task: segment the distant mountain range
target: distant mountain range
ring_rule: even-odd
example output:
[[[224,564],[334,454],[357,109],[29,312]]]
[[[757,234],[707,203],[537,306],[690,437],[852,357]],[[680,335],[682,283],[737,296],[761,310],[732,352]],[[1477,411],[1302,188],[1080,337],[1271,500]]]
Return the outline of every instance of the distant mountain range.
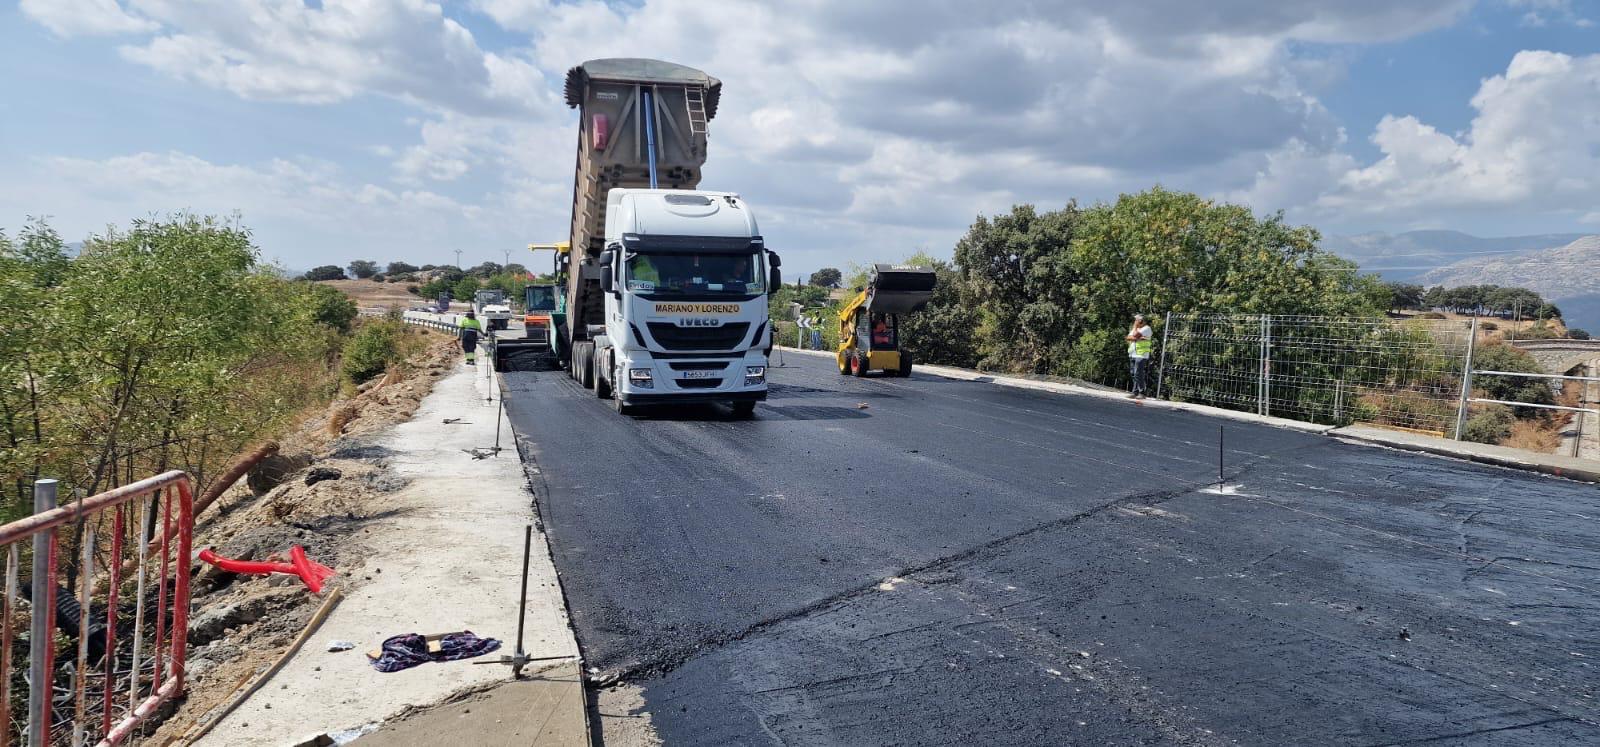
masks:
[[[1481,284],[1525,287],[1536,291],[1559,306],[1568,325],[1600,332],[1600,235],[1560,234],[1491,238],[1482,238],[1455,231],[1429,230],[1392,235],[1379,233],[1327,238],[1325,248],[1359,263],[1363,270],[1379,272],[1385,279],[1451,287]]]
[[[1490,238],[1483,238],[1453,230],[1423,230],[1397,234],[1369,233],[1350,236],[1328,236],[1323,243],[1324,248],[1359,263],[1364,271],[1379,272],[1386,280],[1421,282],[1419,278],[1431,271],[1458,262],[1480,257],[1491,257],[1530,252],[1564,246],[1583,237],[1587,234],[1553,234]]]

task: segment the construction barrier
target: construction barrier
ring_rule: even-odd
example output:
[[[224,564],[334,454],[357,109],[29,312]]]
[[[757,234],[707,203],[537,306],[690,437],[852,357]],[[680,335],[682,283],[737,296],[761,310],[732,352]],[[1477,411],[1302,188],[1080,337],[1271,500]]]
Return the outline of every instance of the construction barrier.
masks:
[[[0,526],[0,543],[6,554],[4,610],[0,630],[0,746],[21,743],[41,747],[52,744],[52,732],[70,726],[72,744],[116,745],[126,740],[140,723],[183,692],[190,603],[189,571],[193,533],[193,493],[188,474],[172,471],[57,507],[56,480],[38,480],[34,487],[34,515]],[[11,661],[18,632],[13,622],[23,607],[19,577],[24,541],[32,539],[29,604],[29,713],[21,734],[13,734]],[[62,548],[79,560],[68,576],[68,588],[60,585]]]
[[[458,329],[458,322],[465,315],[453,313],[437,313],[421,311],[405,311],[402,318],[406,323],[455,333]]]

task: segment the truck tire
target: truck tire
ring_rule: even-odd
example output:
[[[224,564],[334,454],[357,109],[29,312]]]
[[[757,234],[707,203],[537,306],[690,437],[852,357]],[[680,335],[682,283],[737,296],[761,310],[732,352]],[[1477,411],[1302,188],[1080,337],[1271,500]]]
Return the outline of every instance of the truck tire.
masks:
[[[868,371],[869,363],[866,354],[857,353],[850,358],[850,372],[857,377],[865,377]]]
[[[566,369],[569,375],[573,380],[581,382],[581,364],[580,353],[578,344],[571,344],[568,349]]]
[[[908,352],[902,352],[900,359],[900,363],[898,373],[898,377],[906,378],[910,376],[913,368],[913,362],[912,355]]]
[[[752,400],[747,401],[738,401],[731,403],[734,417],[741,419],[746,419],[753,416],[756,406],[756,402]]]
[[[836,354],[838,373],[841,375],[850,375],[850,369],[849,360],[844,353],[838,353]]]
[[[579,383],[586,389],[591,389],[595,386],[593,362],[594,358],[594,346],[592,342],[584,341],[574,344],[574,364]]]
[[[613,382],[606,379],[604,374],[610,373],[609,365],[601,358],[609,358],[610,355],[594,355],[592,376],[594,381],[594,390],[598,399],[609,399],[612,395],[612,388]]]
[[[614,392],[613,391],[611,405],[614,411],[620,415],[632,415],[636,410],[636,406],[628,404],[624,402],[620,393]]]

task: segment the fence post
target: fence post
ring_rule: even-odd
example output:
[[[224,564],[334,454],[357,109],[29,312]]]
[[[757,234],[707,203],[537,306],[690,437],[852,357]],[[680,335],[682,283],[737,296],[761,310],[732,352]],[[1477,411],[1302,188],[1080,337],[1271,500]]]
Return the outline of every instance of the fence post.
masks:
[[[31,616],[28,730],[30,747],[48,747],[48,730],[54,679],[49,660],[53,641],[53,581],[50,565],[51,547],[55,534],[54,528],[34,533],[33,540]],[[39,514],[57,507],[58,481],[53,479],[41,479],[34,482],[34,513]]]
[[[1258,390],[1258,413],[1263,416],[1270,415],[1270,375],[1269,377],[1271,334],[1270,315],[1263,314],[1261,321],[1262,326],[1261,337],[1261,351]]]
[[[1463,366],[1462,379],[1454,439],[1458,441],[1462,440],[1470,393],[1476,335],[1478,328],[1478,319],[1475,315],[1471,320],[1466,354]]]
[[[1161,394],[1164,377],[1165,362],[1167,357],[1167,345],[1168,335],[1171,324],[1171,311],[1165,313],[1164,320],[1163,333],[1161,343],[1161,353],[1158,368],[1157,380],[1154,394],[1156,399],[1161,399]]]

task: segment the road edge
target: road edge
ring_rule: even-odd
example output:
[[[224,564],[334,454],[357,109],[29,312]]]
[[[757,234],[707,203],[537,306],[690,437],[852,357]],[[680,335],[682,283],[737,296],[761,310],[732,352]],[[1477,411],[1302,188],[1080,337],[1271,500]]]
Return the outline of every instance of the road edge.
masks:
[[[1356,445],[1396,449],[1532,472],[1584,482],[1600,483],[1600,465],[1572,457],[1536,453],[1507,447],[1458,441],[1361,425],[1341,426],[1315,424],[1198,404],[1146,398],[1137,402],[1142,407],[1187,411],[1199,414],[1325,435]],[[1042,381],[968,369],[920,363],[915,371],[945,378],[1063,394],[1087,396],[1133,403],[1123,392],[1065,383]],[[835,353],[778,346],[783,352],[833,358]]]

